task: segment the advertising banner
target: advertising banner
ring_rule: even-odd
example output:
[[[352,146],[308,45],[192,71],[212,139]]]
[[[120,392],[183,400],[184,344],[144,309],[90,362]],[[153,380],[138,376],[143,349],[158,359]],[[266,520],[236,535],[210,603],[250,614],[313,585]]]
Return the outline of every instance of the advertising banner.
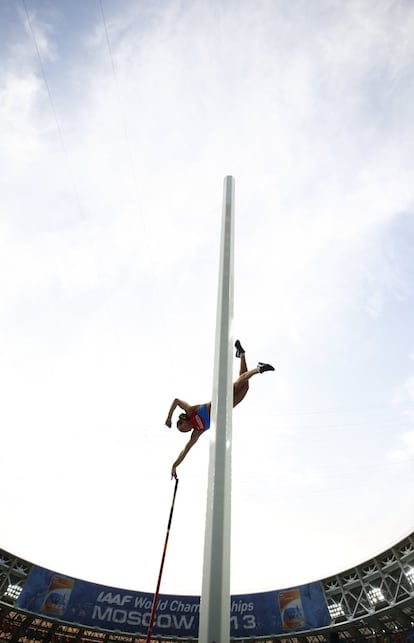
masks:
[[[145,637],[149,625],[153,598],[153,594],[112,588],[68,577],[40,567],[33,567],[16,605],[21,608],[31,612],[86,626],[131,633]],[[243,595],[232,595],[231,600],[231,638],[243,638],[274,635],[317,628],[330,625],[331,621],[320,584],[315,582],[293,588]],[[194,596],[160,594],[152,636],[198,638],[200,597]]]

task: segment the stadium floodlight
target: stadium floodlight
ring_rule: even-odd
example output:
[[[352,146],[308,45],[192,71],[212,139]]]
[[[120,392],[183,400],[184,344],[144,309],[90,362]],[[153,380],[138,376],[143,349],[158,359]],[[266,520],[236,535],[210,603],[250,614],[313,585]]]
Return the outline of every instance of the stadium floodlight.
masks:
[[[371,606],[373,606],[381,602],[385,602],[385,598],[383,593],[381,589],[377,587],[371,587],[367,592],[367,594],[368,600]]]
[[[343,608],[341,603],[333,603],[329,605],[328,606],[329,613],[332,619],[336,619],[337,618],[345,615]]]
[[[4,594],[4,596],[10,598],[14,600],[17,600],[23,588],[18,585],[14,584],[10,584]]]
[[[414,568],[410,567],[405,572],[406,577],[409,583],[413,588],[414,586]]]

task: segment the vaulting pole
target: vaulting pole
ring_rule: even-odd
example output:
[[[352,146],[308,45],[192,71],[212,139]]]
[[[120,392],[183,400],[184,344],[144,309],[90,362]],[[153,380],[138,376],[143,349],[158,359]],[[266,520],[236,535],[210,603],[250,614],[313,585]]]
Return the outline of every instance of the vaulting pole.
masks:
[[[169,517],[161,562],[157,584],[155,592],[153,599],[152,609],[151,613],[149,626],[147,632],[146,643],[150,643],[153,629],[158,602],[160,586],[161,582],[165,559],[169,537],[170,530],[173,514],[175,502],[179,479],[176,477]]]
[[[230,546],[231,524],[231,450],[232,428],[233,388],[232,376],[233,352],[232,325],[233,321],[234,225],[234,178],[228,175],[224,180],[218,295],[216,323],[216,336],[211,421],[210,445],[203,576],[199,630],[199,643],[228,643],[230,639]]]

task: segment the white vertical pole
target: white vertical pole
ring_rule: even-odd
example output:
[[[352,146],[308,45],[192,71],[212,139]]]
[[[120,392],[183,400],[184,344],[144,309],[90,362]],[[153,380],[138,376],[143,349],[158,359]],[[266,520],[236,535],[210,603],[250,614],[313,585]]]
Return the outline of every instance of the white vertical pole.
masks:
[[[228,175],[224,180],[223,203],[219,275],[213,391],[211,415],[210,454],[209,464],[203,575],[199,631],[199,643],[228,643],[230,639],[230,547],[231,525],[231,451],[233,398],[232,365],[233,341],[232,336],[233,310],[234,234],[233,230],[234,208],[234,178]]]

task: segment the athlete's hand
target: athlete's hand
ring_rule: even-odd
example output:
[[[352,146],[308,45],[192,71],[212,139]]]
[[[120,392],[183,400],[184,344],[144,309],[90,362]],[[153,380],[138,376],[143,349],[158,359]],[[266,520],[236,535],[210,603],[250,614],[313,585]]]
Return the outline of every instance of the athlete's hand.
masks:
[[[167,421],[166,419],[165,423],[167,427],[171,428],[172,422],[170,417],[167,417]]]
[[[176,480],[177,478],[176,470],[176,466],[175,463],[172,467],[171,472],[171,479],[175,478]]]

